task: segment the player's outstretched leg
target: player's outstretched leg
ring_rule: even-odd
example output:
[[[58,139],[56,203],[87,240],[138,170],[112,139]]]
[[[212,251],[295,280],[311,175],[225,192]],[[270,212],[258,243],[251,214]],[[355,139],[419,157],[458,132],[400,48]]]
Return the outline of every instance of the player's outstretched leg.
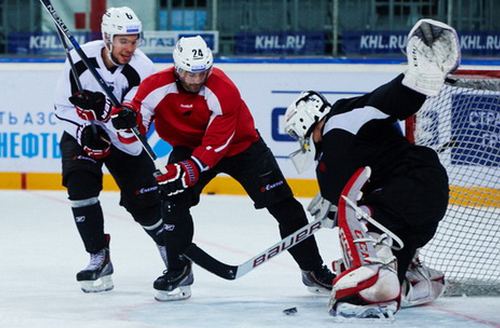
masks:
[[[154,298],[158,301],[171,301],[187,299],[191,296],[191,291],[190,287],[194,281],[194,277],[190,261],[184,268],[180,269],[165,270],[162,276],[157,278],[153,285],[157,293]]]
[[[114,285],[111,276],[113,272],[113,266],[110,259],[110,252],[109,250],[110,234],[105,234],[106,242],[106,246],[97,253],[90,254],[90,261],[87,267],[81,271],[77,273],[76,278],[81,284],[81,287],[84,292],[89,293],[108,291],[113,289]]]
[[[441,22],[430,19],[419,20],[409,33],[406,49],[408,62],[408,68],[402,81],[403,85],[428,96],[436,96],[440,91],[444,84],[446,76],[452,72],[458,67],[461,55],[459,41],[456,31],[451,27]]]
[[[402,296],[401,307],[410,307],[425,304],[433,301],[441,296],[445,290],[445,282],[444,273],[438,270],[430,268],[420,261],[419,257],[417,252],[409,266],[402,288]]]
[[[360,221],[354,209],[341,197],[339,202],[338,219],[339,235],[343,251],[343,263],[346,270],[335,278],[328,308],[329,313],[333,316],[340,319],[351,318],[366,318],[391,319],[399,308],[401,291],[395,267],[396,258],[393,256],[390,247],[393,241],[385,234],[380,234],[373,232],[369,232],[364,223]],[[348,182],[342,194],[354,202],[361,198],[360,191],[364,184],[368,180],[369,174],[363,174],[364,170],[359,170]]]

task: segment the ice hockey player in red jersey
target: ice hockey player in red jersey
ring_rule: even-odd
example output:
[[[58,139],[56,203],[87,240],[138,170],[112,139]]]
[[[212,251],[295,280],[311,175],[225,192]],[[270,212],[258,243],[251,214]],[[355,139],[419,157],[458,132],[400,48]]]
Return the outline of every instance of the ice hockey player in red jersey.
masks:
[[[103,182],[103,164],[107,168],[115,180],[121,191],[120,203],[146,231],[158,246],[165,259],[165,248],[161,230],[163,226],[160,215],[160,200],[157,183],[153,177],[154,167],[140,145],[126,144],[121,142],[110,120],[111,103],[104,95],[100,86],[74,50],[70,54],[74,65],[73,72],[68,60],[58,82],[55,98],[55,114],[65,129],[61,141],[63,185],[67,188],[76,225],[90,259],[88,266],[77,274],[76,278],[81,284],[83,292],[97,292],[111,290],[114,286],[111,277],[113,270],[109,248],[110,236],[104,232],[104,217],[99,197]],[[138,47],[141,41],[142,25],[134,12],[128,7],[108,8],[102,19],[102,30],[103,40],[89,42],[83,45],[82,49],[118,99],[125,101],[131,101],[136,93],[140,82],[155,71],[153,63]]]
[[[285,131],[300,142],[301,149],[292,156],[299,169],[304,170],[308,158],[317,160],[316,174],[325,206],[338,206],[338,213],[332,214],[337,221],[341,243],[344,252],[343,261],[344,270],[335,278],[329,306],[329,313],[338,318],[374,318],[389,319],[399,309],[401,304],[410,306],[430,302],[444,292],[443,274],[425,266],[416,259],[417,249],[424,246],[435,234],[439,221],[444,217],[447,206],[449,189],[447,173],[433,149],[409,144],[399,129],[398,120],[406,119],[419,110],[428,96],[437,96],[444,84],[446,76],[457,68],[460,60],[460,49],[456,30],[445,24],[427,18],[418,22],[409,34],[407,47],[408,67],[406,71],[388,83],[363,96],[340,100],[331,105],[321,94],[313,91],[305,91],[290,105],[285,115]],[[370,168],[364,176],[358,171],[365,167]]]
[[[253,117],[235,85],[223,71],[213,66],[213,57],[210,49],[200,36],[180,38],[173,52],[174,66],[155,74],[143,81],[132,103],[113,110],[113,124],[118,131],[128,130],[137,124],[144,133],[154,120],[158,135],[173,146],[166,168],[167,173],[156,178],[162,191],[162,217],[165,225],[168,268],[153,284],[157,292],[156,300],[164,301],[188,298],[191,294],[190,287],[193,282],[193,274],[190,261],[182,256],[184,249],[193,241],[193,221],[189,209],[198,203],[202,188],[219,173],[229,174],[241,184],[253,201],[257,209],[265,208],[278,220],[281,236],[287,236],[309,222],[301,205],[294,197],[272,153],[255,128]],[[302,280],[311,290],[329,292],[334,275],[324,266],[316,245],[315,239],[311,237],[289,251],[302,271]],[[136,142],[133,137],[122,142]]]

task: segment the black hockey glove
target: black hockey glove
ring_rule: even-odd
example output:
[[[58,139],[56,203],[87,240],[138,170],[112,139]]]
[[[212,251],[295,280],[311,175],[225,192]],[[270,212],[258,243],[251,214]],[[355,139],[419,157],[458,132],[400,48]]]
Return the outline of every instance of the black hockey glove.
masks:
[[[109,101],[102,92],[94,92],[87,90],[83,90],[82,92],[78,92],[71,96],[69,100],[75,107],[79,116],[83,119],[89,121],[96,120],[106,122],[109,120],[111,105]]]
[[[111,113],[112,123],[114,127],[117,131],[123,131],[129,130],[137,126],[142,120],[142,118],[140,114],[132,108],[131,104],[123,104],[122,107],[113,107]]]
[[[78,143],[82,146],[84,150],[90,157],[98,159],[106,157],[109,154],[111,145],[110,137],[101,125],[92,123],[91,122],[87,122],[78,128],[77,133],[77,137]]]

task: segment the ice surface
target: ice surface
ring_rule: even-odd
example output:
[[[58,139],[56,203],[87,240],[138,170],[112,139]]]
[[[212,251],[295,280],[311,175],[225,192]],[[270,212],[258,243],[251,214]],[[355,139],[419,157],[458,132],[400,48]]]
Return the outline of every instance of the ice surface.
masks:
[[[344,325],[336,323],[326,312],[327,297],[318,297],[308,292],[301,282],[299,269],[288,254],[283,254],[237,280],[227,281],[211,274],[199,267],[194,266],[195,282],[192,288],[193,297],[185,301],[162,303],[154,301],[152,283],[162,272],[163,264],[155,245],[118,203],[118,193],[105,192],[100,197],[105,213],[106,231],[111,234],[111,255],[115,270],[113,277],[115,289],[110,292],[95,294],[84,294],[75,280],[75,274],[87,264],[88,258],[74,224],[65,192],[27,191],[4,191],[0,192],[0,327],[32,328],[37,327],[57,328],[104,327],[108,328],[205,327],[273,327],[277,328],[342,326],[349,327],[468,327],[500,327],[500,298],[443,298],[428,306],[402,310],[397,313],[394,324],[367,323],[359,322]],[[248,197],[238,196],[203,195],[201,203],[192,210],[195,221],[195,241],[209,253],[229,264],[240,264],[280,240],[275,220],[264,210],[256,211]],[[316,233],[324,259],[329,262],[339,256],[335,231],[325,229]],[[296,306],[298,313],[286,316],[282,310]],[[299,199],[306,205],[309,199]]]

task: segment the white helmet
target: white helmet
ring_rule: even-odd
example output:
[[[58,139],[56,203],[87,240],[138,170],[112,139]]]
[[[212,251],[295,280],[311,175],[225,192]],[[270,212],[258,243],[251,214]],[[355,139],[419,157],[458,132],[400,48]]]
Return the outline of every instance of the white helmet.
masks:
[[[331,107],[326,99],[320,94],[314,91],[304,91],[299,96],[287,109],[285,116],[285,132],[293,138],[298,141],[300,145],[300,149],[289,155],[293,163],[299,173],[304,172],[310,166],[317,155],[314,143],[312,139],[312,132],[317,123],[323,119],[329,112]]]
[[[331,107],[326,99],[320,94],[314,91],[304,91],[299,96],[287,109],[285,116],[285,132],[297,140],[308,138],[312,132],[312,128],[327,115]]]
[[[190,72],[199,72],[209,70],[213,64],[213,56],[211,51],[201,36],[198,35],[194,37],[183,37],[177,41],[173,54],[174,65],[176,70],[179,71],[179,69]]]
[[[133,10],[128,7],[115,7],[107,9],[102,18],[101,29],[103,40],[111,44],[115,35],[125,35],[138,34],[141,38],[142,30],[142,24]]]

